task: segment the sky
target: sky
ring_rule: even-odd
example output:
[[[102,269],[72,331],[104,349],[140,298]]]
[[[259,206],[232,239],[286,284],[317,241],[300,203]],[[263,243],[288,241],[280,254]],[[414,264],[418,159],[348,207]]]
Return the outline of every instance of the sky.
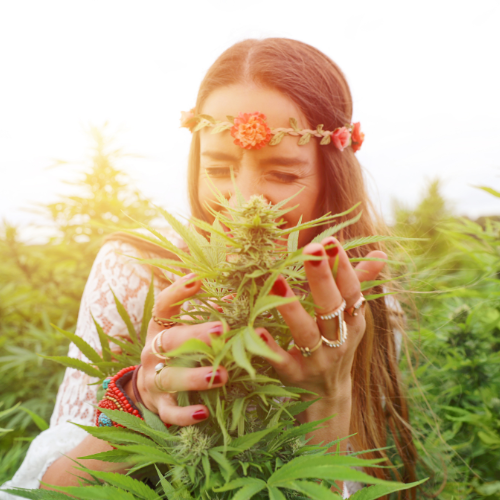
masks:
[[[350,85],[354,101],[354,121],[360,121],[367,137],[358,157],[365,170],[372,198],[389,222],[394,199],[411,208],[417,203],[431,179],[442,179],[443,193],[458,214],[473,217],[500,213],[499,200],[473,187],[482,184],[500,189],[500,71],[498,61],[500,42],[500,4],[498,0],[409,1],[267,0],[196,0],[177,2],[162,0],[71,0],[0,0],[0,218],[27,227],[37,219],[25,208],[57,199],[58,195],[70,193],[73,188],[64,182],[75,179],[89,153],[88,127],[106,124],[119,146],[140,157],[125,159],[121,165],[130,175],[134,184],[155,202],[179,214],[187,214],[186,169],[190,133],[179,127],[180,111],[193,107],[200,81],[217,56],[234,43],[246,38],[283,37],[298,39],[321,49],[341,67]],[[66,160],[65,166],[53,167],[54,160]]]

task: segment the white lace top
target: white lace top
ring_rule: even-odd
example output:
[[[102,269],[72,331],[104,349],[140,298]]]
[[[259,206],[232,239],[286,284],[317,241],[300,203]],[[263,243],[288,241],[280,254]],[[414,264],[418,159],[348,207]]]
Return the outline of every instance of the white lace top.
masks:
[[[135,247],[122,241],[108,241],[102,247],[94,263],[84,290],[77,323],[76,333],[98,351],[100,346],[98,335],[92,319],[92,315],[108,335],[115,337],[128,337],[127,329],[117,311],[111,289],[126,309],[137,331],[139,332],[143,314],[143,307],[150,283],[151,269],[126,256],[143,257]],[[97,385],[89,385],[97,380],[75,369],[67,368],[57,395],[56,403],[50,422],[50,427],[34,439],[21,466],[12,479],[0,487],[0,500],[13,500],[21,498],[1,491],[2,489],[18,487],[38,490],[42,478],[48,468],[61,456],[76,447],[86,437],[86,432],[69,422],[87,425],[94,425],[94,409],[92,405],[96,405]],[[346,498],[362,485],[344,482],[344,498]],[[68,356],[88,361],[75,345],[71,343]],[[169,240],[176,244],[182,243],[175,234],[168,234]],[[155,281],[155,297],[161,290],[161,285]],[[168,275],[171,280],[175,280],[176,275]]]

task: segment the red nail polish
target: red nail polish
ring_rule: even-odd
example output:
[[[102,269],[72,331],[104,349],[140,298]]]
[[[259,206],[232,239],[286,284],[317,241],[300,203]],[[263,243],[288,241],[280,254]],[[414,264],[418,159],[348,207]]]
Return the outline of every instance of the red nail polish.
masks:
[[[221,383],[221,379],[220,372],[217,370],[214,375],[212,384],[219,384]],[[210,383],[212,379],[213,371],[205,376],[206,381]]]
[[[188,281],[196,276],[196,274],[195,273],[191,273],[189,274],[184,276],[183,279],[184,281]],[[186,288],[190,288],[194,286],[196,283],[196,281],[194,281],[190,283],[185,284]]]
[[[265,334],[263,332],[262,334],[261,332],[260,337],[267,345],[268,341],[268,340]]]
[[[192,418],[196,420],[203,420],[209,417],[207,410],[203,409],[199,409],[201,410],[198,410],[192,414]]]
[[[321,257],[323,256],[323,252],[320,249],[308,255],[318,256],[316,257]],[[307,261],[311,264],[316,267],[320,265],[322,262],[322,260],[315,260],[313,261]]]
[[[339,249],[337,244],[333,242],[332,243],[328,243],[328,245],[336,245],[329,248],[325,248],[325,250],[328,256],[331,257],[335,257],[338,253]]]
[[[284,297],[286,296],[287,292],[287,287],[284,279],[280,277],[275,282],[272,287],[271,292],[272,294],[277,295]]]
[[[219,336],[223,333],[223,329],[222,325],[217,325],[213,327],[207,332],[210,334],[214,334]]]

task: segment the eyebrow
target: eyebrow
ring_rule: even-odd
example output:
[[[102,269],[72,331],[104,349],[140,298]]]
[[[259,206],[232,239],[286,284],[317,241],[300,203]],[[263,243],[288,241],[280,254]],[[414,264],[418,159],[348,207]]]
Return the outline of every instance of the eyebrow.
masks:
[[[309,164],[308,161],[297,158],[284,157],[280,156],[265,158],[260,161],[260,165],[265,167],[268,166],[305,166]],[[224,152],[218,151],[207,151],[202,153],[202,156],[205,156],[215,160],[224,161],[230,161],[235,162],[239,160],[239,158]]]

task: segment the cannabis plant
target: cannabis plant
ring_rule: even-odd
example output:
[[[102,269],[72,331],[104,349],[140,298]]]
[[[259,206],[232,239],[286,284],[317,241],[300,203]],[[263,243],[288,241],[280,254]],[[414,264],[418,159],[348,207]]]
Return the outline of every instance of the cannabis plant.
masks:
[[[81,487],[56,487],[59,491],[77,498],[201,499],[205,500],[284,499],[341,499],[335,481],[359,481],[374,485],[355,494],[354,499],[372,499],[419,484],[402,484],[379,480],[353,468],[378,467],[381,460],[363,460],[354,455],[339,454],[339,441],[310,446],[307,437],[329,419],[298,425],[294,417],[316,401],[300,401],[300,394],[313,394],[301,388],[282,386],[273,369],[265,359],[279,359],[256,333],[258,327],[266,328],[283,349],[288,349],[292,339],[287,326],[276,308],[293,300],[298,300],[313,315],[314,304],[308,290],[303,264],[306,259],[318,259],[313,256],[305,256],[298,247],[298,231],[333,223],[314,240],[320,240],[359,220],[361,214],[335,224],[336,220],[344,218],[357,207],[337,215],[329,215],[288,228],[284,227],[283,216],[294,208],[284,208],[289,199],[275,205],[268,204],[262,197],[254,196],[247,203],[237,191],[238,203],[234,208],[218,193],[218,199],[222,212],[211,210],[215,219],[212,225],[195,218],[188,227],[164,211],[163,216],[189,247],[188,251],[177,248],[152,228],[148,228],[153,236],[144,238],[177,255],[178,259],[156,259],[143,262],[180,275],[188,268],[202,283],[202,288],[181,316],[174,318],[180,325],[220,320],[228,326],[222,336],[213,339],[210,346],[197,339],[192,339],[167,354],[173,365],[226,367],[230,378],[225,386],[200,392],[178,393],[178,405],[204,404],[210,409],[210,418],[195,426],[167,428],[156,415],[143,408],[144,421],[126,413],[104,409],[100,411],[126,428],[80,426],[92,435],[110,443],[115,449],[87,457],[112,462],[127,462],[131,464],[128,475],[79,469],[90,474],[92,480],[82,480]],[[153,300],[152,284],[146,301],[141,332],[136,332],[123,306],[116,300],[118,309],[129,330],[131,343],[121,342],[107,336],[100,326],[96,324],[102,346],[102,357],[80,338],[68,332],[64,334],[78,346],[91,362],[85,363],[67,358],[56,360],[103,380],[123,367],[138,363],[145,339]],[[287,298],[270,295],[272,287],[279,275],[284,275],[297,297]],[[29,498],[55,498],[52,492],[16,490],[16,494]],[[346,242],[344,248],[348,249],[384,238],[375,236]],[[118,343],[124,352],[112,362],[108,341]]]

